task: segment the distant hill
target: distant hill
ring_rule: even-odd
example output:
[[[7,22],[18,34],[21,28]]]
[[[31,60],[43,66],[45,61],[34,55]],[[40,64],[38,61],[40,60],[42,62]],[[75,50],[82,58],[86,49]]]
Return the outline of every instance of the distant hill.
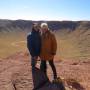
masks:
[[[36,22],[40,23],[39,24],[43,22],[47,22],[49,26],[50,29],[55,30],[59,30],[66,29],[67,31],[67,29],[71,31],[74,30],[78,29],[82,29],[86,30],[90,29],[90,21],[38,21],[24,20],[8,20],[0,19],[0,32],[5,32],[20,31],[30,31],[32,27],[32,23]]]

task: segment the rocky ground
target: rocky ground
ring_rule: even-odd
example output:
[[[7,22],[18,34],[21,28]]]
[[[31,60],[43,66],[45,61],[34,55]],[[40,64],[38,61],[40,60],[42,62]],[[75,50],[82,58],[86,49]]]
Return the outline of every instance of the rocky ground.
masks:
[[[4,59],[1,59],[0,62],[0,90],[32,90],[33,86],[32,80],[32,76],[30,63],[30,59],[28,54],[27,53],[19,52],[21,53],[17,53],[11,56]],[[65,85],[66,86],[73,89],[70,90],[90,90],[90,60],[66,60],[58,61],[60,60],[55,60],[55,64],[57,69],[58,75],[59,76],[61,77]],[[51,80],[52,80],[52,72],[50,67],[47,68],[49,68],[48,71],[48,75]],[[39,62],[38,65],[36,66],[39,66]]]

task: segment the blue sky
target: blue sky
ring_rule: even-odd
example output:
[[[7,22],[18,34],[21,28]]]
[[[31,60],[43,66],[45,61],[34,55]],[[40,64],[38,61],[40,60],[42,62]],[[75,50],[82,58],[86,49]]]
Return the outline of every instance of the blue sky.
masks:
[[[75,20],[73,21],[80,20],[90,20],[90,0],[0,0],[0,19],[11,19],[15,20],[18,19],[33,20]]]

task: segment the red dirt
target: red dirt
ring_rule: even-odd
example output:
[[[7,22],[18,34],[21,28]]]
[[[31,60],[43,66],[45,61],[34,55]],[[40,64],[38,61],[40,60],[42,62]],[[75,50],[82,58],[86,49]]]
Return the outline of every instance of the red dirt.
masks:
[[[16,54],[6,58],[7,59],[4,59],[0,60],[0,90],[15,90],[15,87],[18,90],[32,90],[33,86],[32,79],[31,68],[30,63],[30,59],[29,54],[21,52],[17,53]],[[64,78],[63,80],[66,86],[73,88],[72,90],[90,90],[90,60],[64,60],[62,61],[56,60],[55,63],[57,69],[58,75],[59,76],[62,78]],[[52,72],[49,66],[48,69],[48,75],[51,80],[52,78]],[[39,66],[39,65],[40,64],[36,65]]]

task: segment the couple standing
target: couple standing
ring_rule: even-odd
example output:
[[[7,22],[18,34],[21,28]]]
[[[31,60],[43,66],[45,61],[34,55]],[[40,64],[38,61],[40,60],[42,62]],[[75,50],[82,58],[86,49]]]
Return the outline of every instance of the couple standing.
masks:
[[[49,62],[50,67],[51,66],[53,73],[53,81],[56,80],[57,80],[57,74],[56,69],[54,63],[54,57],[56,53],[57,48],[57,44],[56,39],[54,34],[49,30],[48,25],[47,23],[42,23],[40,27],[39,27],[38,23],[34,23],[32,27],[32,31],[27,37],[27,46],[29,51],[31,55],[31,60],[32,70],[34,70],[35,66],[36,66],[38,57],[40,57],[41,60],[40,69],[42,71],[46,74],[47,74],[47,64],[45,63]]]

